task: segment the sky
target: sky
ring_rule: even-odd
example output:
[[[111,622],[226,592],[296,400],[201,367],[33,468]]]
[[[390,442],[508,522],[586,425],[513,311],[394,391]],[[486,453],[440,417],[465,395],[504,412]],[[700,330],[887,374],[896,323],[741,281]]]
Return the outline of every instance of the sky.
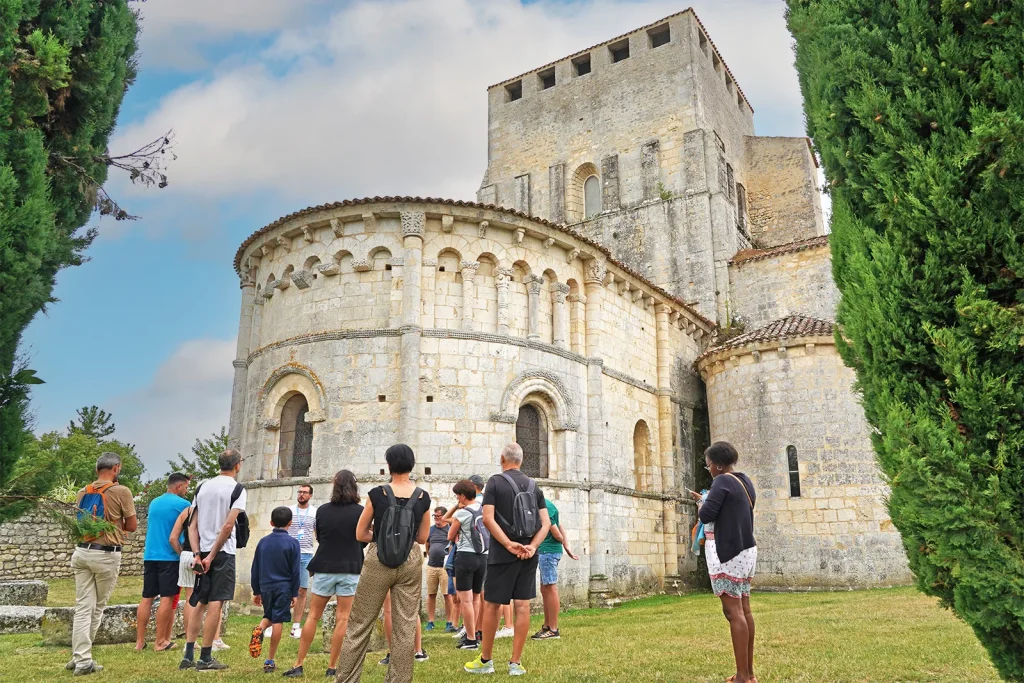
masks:
[[[176,160],[170,165],[167,189],[142,189],[113,174],[106,189],[140,221],[96,220],[100,236],[88,252],[89,262],[59,274],[54,303],[33,322],[23,338],[23,351],[45,383],[33,391],[36,432],[65,429],[78,407],[95,404],[113,414],[117,438],[133,443],[152,477],[165,473],[168,460],[228,422],[240,293],[231,260],[242,239],[276,218],[307,206],[362,196],[411,194],[473,200],[486,166],[486,87],[687,8],[685,1],[639,0],[151,0],[137,5],[143,13],[139,78],[126,95],[110,149],[119,154],[174,129]],[[778,0],[692,0],[693,7],[755,109],[755,128],[759,135],[804,135],[804,120],[790,37]]]

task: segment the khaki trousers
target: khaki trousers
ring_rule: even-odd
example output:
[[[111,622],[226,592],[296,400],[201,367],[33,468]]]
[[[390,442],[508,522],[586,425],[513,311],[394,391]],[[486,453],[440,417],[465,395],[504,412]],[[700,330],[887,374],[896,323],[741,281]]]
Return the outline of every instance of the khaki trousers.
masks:
[[[76,593],[76,601],[72,632],[72,660],[78,668],[92,661],[92,643],[99,628],[104,608],[115,587],[121,560],[121,553],[77,548],[73,552],[70,564],[75,579]]]
[[[403,565],[395,569],[387,567],[379,562],[375,543],[370,543],[366,551],[366,556],[349,618],[346,635],[339,662],[336,683],[359,683],[365,657],[372,631],[381,612],[386,595],[390,589],[393,631],[390,663],[384,683],[411,683],[413,676],[416,625],[419,618],[419,608],[422,580],[422,556],[419,546],[414,543],[408,559]]]

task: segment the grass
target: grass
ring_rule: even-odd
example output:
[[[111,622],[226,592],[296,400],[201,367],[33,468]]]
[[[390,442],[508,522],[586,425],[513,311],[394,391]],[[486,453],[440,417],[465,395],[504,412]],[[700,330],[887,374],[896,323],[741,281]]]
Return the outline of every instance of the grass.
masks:
[[[138,604],[142,589],[142,576],[120,576],[117,581],[114,592],[107,603],[111,605],[126,604]],[[47,607],[73,606],[75,602],[75,587],[73,577],[63,579],[55,579],[47,581],[49,588],[47,603]]]
[[[756,671],[761,682],[776,681],[971,681],[999,681],[996,673],[968,627],[928,598],[908,588],[839,593],[755,594],[752,602],[757,624]],[[733,671],[727,628],[717,598],[701,594],[681,597],[661,596],[629,603],[613,610],[583,610],[562,614],[560,621],[562,640],[527,644],[524,660],[531,679],[557,683],[666,681],[719,682]],[[132,652],[132,645],[96,647],[95,656],[107,669],[95,679],[132,682],[193,681],[204,677],[221,681],[264,681],[281,679],[264,675],[244,648],[255,617],[232,616],[225,640],[233,647],[220,658],[232,667],[229,672],[207,675],[176,671],[179,653]],[[66,675],[61,668],[69,657],[69,648],[41,647],[39,635],[0,636],[0,662],[17,664],[19,683],[56,680]],[[446,683],[466,678],[459,668],[475,654],[457,651],[446,634],[424,633],[424,643],[431,660],[416,666],[416,681]],[[325,680],[326,654],[307,658],[306,680]],[[369,654],[362,682],[382,682],[385,668],[375,664],[381,655]],[[500,639],[495,649],[498,677],[503,679],[512,641]],[[286,638],[277,657],[280,672],[293,663],[297,641]],[[541,624],[534,617],[534,630]]]

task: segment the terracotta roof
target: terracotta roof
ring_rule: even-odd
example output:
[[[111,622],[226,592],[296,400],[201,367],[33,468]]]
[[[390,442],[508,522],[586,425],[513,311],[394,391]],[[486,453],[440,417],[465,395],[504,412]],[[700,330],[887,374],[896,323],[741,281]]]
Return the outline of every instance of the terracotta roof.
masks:
[[[834,322],[800,315],[792,315],[771,322],[753,331],[742,334],[720,345],[710,348],[698,357],[694,363],[698,363],[705,358],[721,351],[759,343],[772,342],[801,337],[816,336],[833,336]]]
[[[715,53],[716,54],[752,113],[754,109],[714,43],[704,25],[691,7],[679,12],[669,15],[649,24],[640,27],[553,61],[522,73],[489,86],[487,90],[512,82],[530,74],[543,70],[567,59],[572,59],[592,50],[618,41],[636,32],[652,28],[672,19],[689,13],[694,17]]]
[[[242,254],[250,246],[270,231],[281,226],[294,219],[334,209],[372,204],[402,203],[407,204],[436,204],[482,210],[491,210],[525,219],[567,234],[606,257],[607,262],[643,283],[663,297],[684,308],[696,318],[705,323],[709,330],[716,328],[716,324],[701,314],[689,303],[671,294],[649,280],[643,275],[621,262],[613,258],[610,251],[598,243],[567,227],[520,211],[491,204],[483,204],[469,201],[427,197],[395,196],[381,196],[369,198],[351,199],[306,208],[281,217],[256,231],[244,240],[238,249],[233,261],[234,271],[240,275]]]
[[[825,235],[817,237],[764,249],[748,249],[737,252],[730,262],[730,264],[737,265],[744,262],[768,258],[783,254],[792,253],[821,246],[828,246],[829,242],[829,236]]]

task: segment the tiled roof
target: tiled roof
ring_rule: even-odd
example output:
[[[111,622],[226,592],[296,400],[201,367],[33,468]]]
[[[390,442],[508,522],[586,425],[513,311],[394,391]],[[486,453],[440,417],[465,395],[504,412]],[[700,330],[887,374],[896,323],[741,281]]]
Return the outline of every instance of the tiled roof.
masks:
[[[689,303],[673,295],[650,281],[644,276],[623,263],[613,258],[610,251],[598,243],[567,227],[520,211],[491,204],[483,204],[475,202],[437,198],[380,196],[369,198],[351,199],[305,208],[282,217],[256,231],[243,241],[236,253],[233,262],[235,271],[240,274],[242,254],[248,247],[270,231],[292,220],[324,211],[335,209],[372,204],[400,203],[409,204],[436,204],[480,210],[491,210],[529,220],[567,234],[606,257],[606,261],[646,285],[666,299],[685,308],[696,318],[705,323],[709,330],[716,328],[715,323],[701,314]]]
[[[742,334],[720,345],[710,348],[702,354],[695,362],[699,362],[705,358],[721,351],[759,343],[772,342],[801,337],[816,336],[833,336],[834,322],[800,315],[792,315],[771,322],[753,331]]]
[[[634,33],[655,27],[673,18],[687,14],[691,14],[694,18],[735,85],[738,91],[752,112],[754,108],[743,91],[700,19],[691,7],[679,12],[669,15],[649,24],[639,27],[628,32],[583,49],[569,55],[504,80],[488,87],[488,90],[515,81],[535,72],[541,71],[564,60],[574,58],[597,48],[616,42]]]
[[[829,246],[829,236],[826,235],[764,249],[750,249],[738,251],[730,262],[734,266],[745,262],[768,258],[784,254],[796,252],[821,246]]]

